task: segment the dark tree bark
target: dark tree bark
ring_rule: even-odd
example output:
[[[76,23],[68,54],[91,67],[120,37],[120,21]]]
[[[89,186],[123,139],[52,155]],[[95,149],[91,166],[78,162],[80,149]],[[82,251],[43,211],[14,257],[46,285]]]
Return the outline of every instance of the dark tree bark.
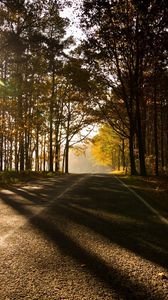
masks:
[[[65,153],[65,173],[69,173],[69,142],[70,126],[71,114],[70,107],[70,103],[69,101],[67,106],[68,112],[67,119],[66,134],[66,138]]]
[[[0,172],[3,171],[3,143],[4,137],[3,139],[3,134],[1,134],[0,137]]]
[[[137,175],[136,167],[135,163],[134,148],[134,136],[132,131],[130,131],[129,144],[129,149],[130,165],[130,169],[131,175]]]
[[[39,171],[39,130],[37,125],[36,132],[36,142],[35,157],[35,170],[38,171]]]
[[[60,170],[60,148],[59,133],[59,124],[56,124],[55,129],[55,172],[59,172]]]
[[[163,173],[164,167],[164,163],[165,165],[164,158],[164,127],[163,112],[163,107],[162,103],[163,105],[162,101],[163,102],[161,98],[160,107],[160,114],[161,130],[161,144],[160,146],[161,150],[160,148],[161,154],[161,168]]]
[[[55,91],[55,70],[54,63],[53,61],[53,65],[52,80],[52,92],[50,100],[50,114],[49,118],[50,124],[49,141],[49,171],[52,172],[53,172],[53,103]]]
[[[154,113],[154,139],[155,155],[155,167],[154,171],[156,176],[160,175],[159,174],[159,166],[158,153],[159,155],[158,150],[158,120],[157,103],[157,93],[156,82],[156,78],[154,81],[154,92],[153,96],[154,106],[153,105]],[[156,69],[155,71],[155,77],[156,75]]]

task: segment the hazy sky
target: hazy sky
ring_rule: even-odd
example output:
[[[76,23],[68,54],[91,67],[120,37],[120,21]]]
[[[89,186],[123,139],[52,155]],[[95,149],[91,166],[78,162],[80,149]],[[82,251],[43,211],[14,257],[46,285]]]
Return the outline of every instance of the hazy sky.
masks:
[[[81,0],[71,0],[71,7],[68,7],[63,10],[60,15],[61,15],[61,17],[70,19],[70,25],[67,31],[67,35],[69,36],[70,35],[74,36],[74,37],[76,41],[78,45],[82,39],[83,37],[84,39],[84,34],[80,28],[79,23],[79,19],[78,15],[79,11],[79,7],[81,2]],[[97,134],[98,132],[98,128],[95,124],[92,131],[90,131],[90,127],[92,127],[93,126],[88,126],[81,131],[82,136],[83,135],[87,135],[89,131],[90,133],[88,137],[91,138]],[[81,134],[79,133],[73,138],[72,142],[73,144],[73,141],[80,140],[79,135]]]
[[[70,19],[70,25],[68,29],[67,34],[70,35],[74,36],[75,40],[79,43],[82,38],[84,35],[81,29],[80,30],[79,21],[79,17],[77,15],[78,11],[79,13],[79,8],[80,0],[79,1],[75,1],[71,0],[71,7],[68,7],[63,10],[60,15],[62,17]]]

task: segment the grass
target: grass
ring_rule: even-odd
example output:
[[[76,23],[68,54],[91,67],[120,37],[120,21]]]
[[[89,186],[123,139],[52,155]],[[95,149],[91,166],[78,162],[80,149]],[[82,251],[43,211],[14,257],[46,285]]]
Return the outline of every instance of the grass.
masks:
[[[14,171],[3,171],[5,172],[0,172],[0,186],[6,185],[7,184],[11,184],[24,183],[32,180],[41,179],[52,177],[56,175],[56,173],[52,172],[45,172],[27,171],[22,171],[18,172]],[[58,173],[57,174],[58,176]]]
[[[116,174],[124,183],[134,190],[140,195],[153,207],[159,211],[166,217],[168,217],[168,177],[164,176],[164,177],[149,176],[145,177],[137,176],[131,176],[120,173],[121,174]]]

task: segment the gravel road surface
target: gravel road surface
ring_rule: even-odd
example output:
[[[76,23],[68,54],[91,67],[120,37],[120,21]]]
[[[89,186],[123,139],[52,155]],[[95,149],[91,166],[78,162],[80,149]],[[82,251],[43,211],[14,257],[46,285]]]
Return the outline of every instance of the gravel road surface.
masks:
[[[130,300],[139,299],[168,300],[168,226],[142,202],[113,176],[107,174],[75,175],[59,176],[45,180],[41,180],[0,189],[0,300],[18,300],[22,299],[31,300],[104,300],[121,299]]]

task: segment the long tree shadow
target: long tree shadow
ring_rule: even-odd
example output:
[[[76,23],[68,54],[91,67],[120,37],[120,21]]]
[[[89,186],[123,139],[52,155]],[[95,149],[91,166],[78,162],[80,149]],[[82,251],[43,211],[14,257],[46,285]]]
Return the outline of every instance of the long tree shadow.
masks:
[[[111,219],[110,221],[89,212],[85,211],[79,207],[75,207],[70,204],[60,204],[59,207],[57,205],[56,211],[52,210],[52,214],[59,216],[63,216],[67,221],[72,222],[90,229],[96,233],[101,235],[105,237],[113,243],[117,244],[123,248],[127,249],[136,254],[165,268],[167,268],[168,264],[168,245],[166,240],[168,232],[163,224],[148,223],[144,224],[139,223],[135,224],[131,222],[124,220],[122,223],[121,219],[124,217],[122,216],[117,223],[115,219],[114,222]],[[119,215],[116,217],[119,218]]]
[[[148,289],[141,283],[140,283],[135,279],[128,278],[127,274],[125,274],[117,268],[113,267],[109,265],[95,253],[88,251],[57,226],[56,221],[52,222],[52,218],[46,218],[46,215],[37,215],[34,217],[29,218],[31,213],[29,209],[21,205],[16,204],[15,200],[11,199],[10,198],[8,202],[6,199],[1,199],[19,213],[24,216],[28,218],[28,222],[35,228],[48,240],[53,242],[56,246],[60,248],[61,252],[65,255],[71,257],[80,264],[85,264],[87,270],[92,275],[99,281],[103,282],[112,291],[117,293],[121,298],[126,300],[131,299],[143,300],[146,299],[160,300],[164,300],[163,296],[159,292],[152,296],[152,292]],[[54,211],[52,206],[47,213],[51,216],[51,211]],[[56,219],[61,212],[62,215],[62,210],[59,209],[59,213],[55,215]],[[67,207],[67,213],[71,212]],[[58,207],[55,206],[56,211]],[[81,217],[80,213],[78,217]]]
[[[168,244],[167,242],[168,230],[167,226],[156,221],[158,220],[152,216],[142,203],[137,203],[134,205],[134,209],[131,209],[131,203],[135,202],[135,199],[126,192],[126,194],[124,188],[119,187],[118,182],[114,181],[111,186],[111,177],[108,175],[103,175],[102,177],[96,176],[91,179],[87,187],[84,186],[78,187],[78,194],[74,193],[65,196],[63,201],[56,201],[56,209],[52,205],[51,214],[62,216],[68,220],[91,229],[92,230],[124,248],[136,253],[142,257],[159,265],[165,268],[168,266]],[[50,185],[46,185],[39,190],[35,190],[31,194],[26,190],[18,190],[13,187],[9,188],[12,192],[16,193],[14,202],[13,194],[6,197],[1,193],[0,194],[4,201],[6,203],[19,211],[19,213],[26,212],[25,208],[25,204],[23,200],[18,201],[16,194],[27,200],[26,207],[27,207],[29,201],[30,205],[43,206],[48,206],[51,200],[49,200],[50,196],[55,192],[55,184]],[[108,184],[109,188],[106,189],[102,178],[109,180]],[[28,209],[28,217],[33,216],[33,212]],[[42,196],[44,190],[47,190],[47,196]],[[114,194],[120,189],[120,193],[119,197]]]
[[[125,189],[115,181],[111,185],[109,181],[110,192],[105,190],[103,182],[98,182],[97,178],[93,178],[88,185],[89,195],[91,197],[87,197],[88,193],[82,186],[80,193],[70,196],[60,206],[60,214],[81,225],[82,224],[121,246],[126,249],[128,249],[146,259],[164,267],[167,268],[168,264],[168,244],[167,240],[168,234],[168,226],[159,222],[159,219],[148,210],[139,200],[135,199],[134,195],[125,192]],[[120,187],[120,192],[119,196],[116,196],[116,192]],[[96,189],[98,193],[94,193]]]
[[[120,198],[109,198],[109,195],[115,194],[119,187],[115,182],[108,190],[103,189],[105,185],[101,182],[97,182],[97,178],[90,181],[87,187],[78,188],[78,194],[71,192],[62,200],[53,203],[50,207],[46,207],[43,213],[34,217],[30,209],[23,203],[14,198],[10,195],[6,196],[1,194],[1,199],[20,214],[25,216],[33,227],[38,229],[40,233],[57,245],[65,255],[68,255],[81,264],[86,264],[87,270],[99,280],[104,282],[107,286],[121,295],[124,299],[164,299],[160,294],[152,296],[150,291],[143,284],[129,278],[117,268],[109,266],[106,262],[95,254],[88,251],[67,234],[66,230],[57,226],[57,220],[64,219],[67,224],[71,222],[79,226],[83,226],[106,238],[113,243],[117,244],[123,248],[129,250],[133,253],[137,254],[146,259],[167,268],[168,260],[168,245],[166,244],[167,228],[162,224],[157,223],[155,219],[151,220],[152,216],[149,217],[149,213],[145,208],[138,213],[139,205],[134,212],[129,208],[128,196],[126,193],[121,193]],[[30,202],[36,203],[37,199],[38,191],[30,196],[28,192],[18,190],[17,194],[23,197]],[[118,200],[120,205],[124,207],[115,207]],[[137,298],[137,290],[141,291],[141,295],[139,294]],[[112,219],[115,214],[119,219]],[[106,213],[112,217],[106,218]],[[103,177],[107,179],[110,177]],[[51,190],[55,188],[54,185]]]
[[[15,198],[16,202],[17,203],[21,205],[28,205],[28,203],[31,205],[41,206],[42,205],[48,205],[51,201],[57,197],[64,187],[69,186],[73,181],[76,177],[76,175],[70,176],[70,177],[66,176],[65,178],[51,178],[47,180],[46,179],[33,181],[33,185],[31,187],[31,182],[29,182],[22,187],[14,186],[8,186],[8,190],[12,193],[6,195],[8,199],[6,200]],[[4,192],[0,190],[0,197],[4,197]],[[24,202],[26,199],[26,203]]]
[[[166,268],[168,264],[168,245],[167,240],[168,232],[168,228],[164,225],[158,222],[149,212],[141,202],[134,204],[135,200],[123,187],[121,187],[115,179],[111,185],[111,176],[107,175],[97,175],[90,180],[87,188],[84,186],[78,187],[78,194],[66,195],[65,200],[60,202],[56,201],[56,211],[51,209],[51,212],[64,216],[68,221],[68,219],[80,225],[83,225],[93,230],[97,233],[120,245],[122,247],[136,253],[141,256]],[[21,212],[25,210],[25,204],[23,200],[17,201],[17,194],[27,200],[26,207],[30,201],[30,205],[47,206],[50,202],[50,195],[55,194],[55,182],[50,185],[45,184],[43,188],[29,192],[29,190],[17,189],[11,186],[10,191],[15,193],[16,200],[12,203],[13,195],[7,195],[7,198],[1,193],[1,197],[4,197],[4,201]],[[42,196],[44,190],[47,190],[47,194]],[[106,213],[111,216],[111,218],[106,218]],[[120,191],[120,194],[116,196],[116,192]],[[29,211],[29,216],[33,214],[33,212]],[[106,185],[104,184],[104,178],[106,181]],[[130,209],[132,205],[135,209]],[[107,185],[108,180],[108,188],[105,188]],[[60,183],[60,188],[62,187]]]
[[[138,194],[143,196],[144,193],[147,192],[148,202],[153,206],[160,211],[162,215],[168,218],[168,177],[161,177],[151,176],[146,178],[146,177],[142,178],[141,176],[139,177],[126,177],[123,175],[118,175],[116,176],[131,188],[137,192]]]

